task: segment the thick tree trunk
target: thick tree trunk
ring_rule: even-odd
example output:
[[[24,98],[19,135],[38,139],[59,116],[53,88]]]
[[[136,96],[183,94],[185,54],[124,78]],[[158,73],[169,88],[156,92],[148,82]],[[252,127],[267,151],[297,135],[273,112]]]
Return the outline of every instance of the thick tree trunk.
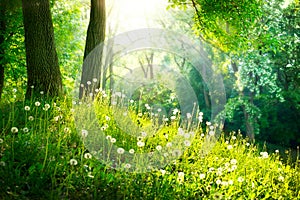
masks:
[[[58,59],[55,47],[54,37],[54,33],[51,14],[50,9],[50,5],[49,0],[22,0],[23,20],[25,32],[26,61],[27,65],[27,73],[28,77],[26,97],[28,98],[32,96],[39,96],[41,91],[48,95],[52,97],[59,96],[62,92],[62,84],[61,73],[59,68]]]
[[[5,61],[4,59],[5,49],[4,45],[5,39],[6,25],[5,14],[6,10],[5,5],[0,4],[0,100],[2,95],[4,84],[4,71]]]
[[[101,80],[101,76],[102,56],[103,46],[99,46],[105,39],[106,21],[106,17],[105,0],[91,0],[91,5],[90,20],[87,32],[86,42],[84,56],[85,61],[82,68],[81,84],[85,87],[80,87],[80,92],[79,97],[81,98],[84,96],[85,90],[90,90],[89,85],[87,83],[88,81],[93,82],[92,80],[97,77],[96,87],[100,87]],[[96,47],[98,48],[95,52],[91,53]]]

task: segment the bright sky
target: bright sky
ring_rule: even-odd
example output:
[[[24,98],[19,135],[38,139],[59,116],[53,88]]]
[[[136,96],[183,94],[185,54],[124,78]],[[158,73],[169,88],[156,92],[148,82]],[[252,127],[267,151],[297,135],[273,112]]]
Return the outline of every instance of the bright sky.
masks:
[[[107,1],[108,7],[107,12],[112,6],[112,13],[108,17],[107,22],[108,20],[108,25],[114,27],[117,23],[118,27],[118,33],[122,32],[141,28],[145,28],[149,27],[154,28],[160,26],[156,20],[164,13],[166,13],[167,0],[109,0]]]

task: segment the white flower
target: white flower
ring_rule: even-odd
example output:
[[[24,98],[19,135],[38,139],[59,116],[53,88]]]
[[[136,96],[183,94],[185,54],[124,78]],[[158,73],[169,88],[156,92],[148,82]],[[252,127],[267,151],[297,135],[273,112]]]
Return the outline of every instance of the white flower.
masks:
[[[232,140],[236,140],[236,136],[232,136]]]
[[[235,159],[231,159],[230,163],[233,165],[236,165],[237,164],[237,160]]]
[[[43,95],[44,93],[44,91],[40,91],[40,94]]]
[[[29,111],[30,109],[30,107],[28,106],[26,106],[24,107],[25,111]]]
[[[97,83],[95,82],[97,82],[97,78],[93,78],[93,82]]]
[[[178,135],[183,136],[185,134],[183,129],[182,128],[178,128]]]
[[[0,166],[4,167],[6,164],[4,161],[0,161]]]
[[[138,147],[144,147],[145,145],[145,143],[141,141],[138,141],[137,144]]]
[[[209,131],[209,135],[212,136],[216,135],[215,134],[215,132],[213,131]]]
[[[201,136],[202,137],[206,136],[202,133]]]
[[[166,173],[166,170],[160,169],[160,171],[163,177]]]
[[[127,163],[127,165],[126,163],[124,167],[127,169],[131,168],[131,164]]]
[[[85,153],[84,156],[84,158],[88,159],[92,158],[92,155],[89,153]]]
[[[203,173],[199,175],[200,180],[201,179],[204,179],[206,176],[207,175]]]
[[[134,100],[130,100],[130,103],[134,103]]]
[[[116,139],[115,138],[111,138],[110,142],[113,143],[117,142],[116,141]]]
[[[162,149],[162,147],[163,146],[160,145],[156,146],[156,150],[159,151],[163,150]]]
[[[171,120],[175,120],[176,118],[176,116],[171,116],[170,118]]]
[[[74,165],[74,166],[78,164],[77,160],[75,159],[70,159],[70,165]]]
[[[233,185],[234,181],[233,183],[233,180],[229,180],[228,183],[229,185]]]
[[[268,152],[260,152],[261,157],[264,158],[268,158],[269,156],[268,157]]]
[[[29,131],[30,130],[26,127],[24,127],[23,130],[24,133],[28,133]]]
[[[82,137],[85,137],[83,138],[87,137],[88,133],[88,131],[86,130],[82,130],[81,133]]]
[[[110,117],[109,116],[105,116],[106,121],[109,121],[110,119]]]
[[[250,146],[250,143],[246,143],[246,146]]]
[[[109,135],[107,135],[106,138],[107,140],[111,140],[113,138]]]
[[[35,101],[35,106],[39,107],[41,104],[41,103],[37,101],[36,103]]]
[[[175,149],[172,153],[172,154],[174,157],[178,157],[182,155],[182,154],[181,150],[177,149]]]
[[[157,111],[160,112],[163,110],[160,108],[158,108]]]
[[[118,148],[117,151],[118,154],[122,154],[126,151],[122,148]]]
[[[281,183],[282,182],[284,181],[284,177],[283,176],[279,176],[278,179]]]
[[[233,146],[232,145],[228,145],[227,148],[229,150],[233,149]]]
[[[207,127],[208,126],[211,126],[211,122],[206,122]]]
[[[275,153],[279,153],[279,150],[275,150]]]
[[[177,182],[178,181],[179,182],[183,182],[184,180],[184,172],[178,172]]]
[[[184,145],[188,147],[189,146],[191,146],[191,142],[189,140],[185,140],[184,143]]]
[[[172,143],[170,142],[169,141],[166,145],[166,147],[172,147]]]
[[[18,132],[18,128],[16,127],[12,127],[11,130],[12,133],[17,133]]]
[[[65,133],[70,133],[70,129],[67,127],[65,127],[64,130]]]
[[[17,89],[15,88],[13,88],[13,92],[16,93],[17,91]]]
[[[187,115],[187,119],[193,118],[192,117],[191,113],[190,113],[185,114]]]
[[[173,111],[173,115],[176,115],[179,111],[176,107]]]
[[[45,104],[43,110],[47,111],[50,107],[50,105],[49,104]]]
[[[134,152],[134,149],[130,149],[129,152],[130,154],[134,154],[135,150]]]
[[[91,81],[87,81],[87,85],[91,85]]]
[[[33,121],[34,119],[34,117],[33,116],[29,116],[28,119],[29,121]]]
[[[230,184],[226,181],[223,181],[222,180],[221,185],[226,187],[227,186]]]
[[[94,175],[93,177],[92,172],[88,172],[88,177],[90,178],[94,178]]]
[[[233,171],[237,169],[237,165],[232,165],[232,166],[230,170],[231,171]]]
[[[243,182],[244,180],[244,178],[242,177],[238,177],[238,182]]]
[[[142,133],[141,131],[141,136],[144,137],[148,136],[147,135],[147,134],[144,130]]]
[[[223,182],[222,181],[218,179],[216,182],[217,185],[219,185]]]

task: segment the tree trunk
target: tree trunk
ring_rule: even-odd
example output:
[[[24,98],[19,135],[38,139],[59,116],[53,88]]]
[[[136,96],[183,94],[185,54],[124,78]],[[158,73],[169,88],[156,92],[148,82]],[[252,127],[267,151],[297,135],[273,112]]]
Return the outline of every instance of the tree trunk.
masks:
[[[250,116],[246,109],[246,106],[244,105],[243,104],[242,108],[244,116],[245,123],[246,127],[246,134],[250,139],[250,140],[254,141],[255,137],[254,130],[253,118],[252,120]],[[238,68],[236,63],[234,62],[232,62],[232,66],[234,73],[238,73]],[[242,98],[244,98],[245,95],[244,92],[239,90],[239,96]],[[251,99],[250,104],[253,104],[253,99],[251,96]]]
[[[106,22],[106,17],[105,0],[91,0],[91,8],[89,26],[88,26],[84,56],[84,63],[82,69],[81,84],[85,87],[80,87],[79,97],[82,98],[84,94],[84,90],[90,90],[89,86],[87,83],[88,81],[93,82],[92,80],[97,77],[97,87],[100,87],[101,80],[101,76],[102,56],[103,46],[99,45],[103,42],[105,38]],[[96,47],[98,48],[95,52],[91,53]]]
[[[62,82],[61,73],[59,68],[58,59],[55,47],[54,34],[49,0],[22,0],[23,21],[24,25],[25,35],[26,60],[27,68],[27,72],[28,78],[26,96],[28,98],[32,96],[40,96],[42,91],[43,92],[51,97],[57,96],[61,95],[62,91]]]
[[[4,84],[4,70],[5,62],[4,58],[5,50],[4,44],[5,40],[5,35],[4,37],[6,30],[6,23],[5,14],[6,10],[5,5],[0,4],[0,100],[2,95]]]

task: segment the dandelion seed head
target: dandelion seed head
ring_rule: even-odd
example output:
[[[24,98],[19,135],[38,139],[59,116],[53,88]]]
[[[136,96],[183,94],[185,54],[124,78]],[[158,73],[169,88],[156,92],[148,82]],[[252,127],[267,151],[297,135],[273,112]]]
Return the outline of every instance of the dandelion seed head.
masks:
[[[191,146],[191,142],[189,140],[185,140],[184,143],[184,145],[188,147]]]
[[[86,130],[82,130],[81,133],[82,137],[84,137],[84,138],[88,136],[88,131]]]
[[[237,160],[235,159],[231,159],[230,163],[233,165],[236,165],[237,164]]]
[[[278,179],[280,182],[284,182],[284,177],[283,176],[279,176]]]
[[[4,167],[5,165],[6,167],[6,163],[4,161],[0,161],[0,166]]]
[[[127,169],[131,168],[131,164],[127,163],[126,163],[124,167]]]
[[[116,138],[111,138],[110,142],[113,143],[117,142],[116,141]]]
[[[70,159],[70,165],[74,166],[78,164],[77,160],[75,159]]]
[[[23,130],[24,133],[28,133],[29,131],[30,130],[26,127],[24,127]]]
[[[156,150],[159,151],[163,150],[162,149],[162,147],[163,146],[160,145],[156,146]]]
[[[244,181],[244,178],[242,177],[238,177],[237,181],[238,179],[238,183],[239,181],[240,183]]]
[[[30,111],[30,107],[28,106],[26,106],[24,107],[25,111]]]
[[[89,153],[85,153],[84,156],[85,159],[91,159],[92,157],[93,156]]]
[[[170,142],[169,141],[166,145],[166,147],[172,147],[172,143]]]
[[[117,151],[118,154],[122,154],[126,151],[122,148],[118,148]]]
[[[130,154],[134,154],[135,153],[134,149],[130,149],[129,152]]]
[[[12,127],[11,130],[12,133],[18,133],[18,128],[16,127]]]
[[[145,145],[145,143],[141,141],[138,141],[137,144],[138,147],[144,147]]]
[[[204,179],[206,176],[207,175],[203,173],[202,172],[199,176],[200,179]]]
[[[35,101],[35,106],[38,107],[42,104],[41,103],[37,101],[36,103]]]

